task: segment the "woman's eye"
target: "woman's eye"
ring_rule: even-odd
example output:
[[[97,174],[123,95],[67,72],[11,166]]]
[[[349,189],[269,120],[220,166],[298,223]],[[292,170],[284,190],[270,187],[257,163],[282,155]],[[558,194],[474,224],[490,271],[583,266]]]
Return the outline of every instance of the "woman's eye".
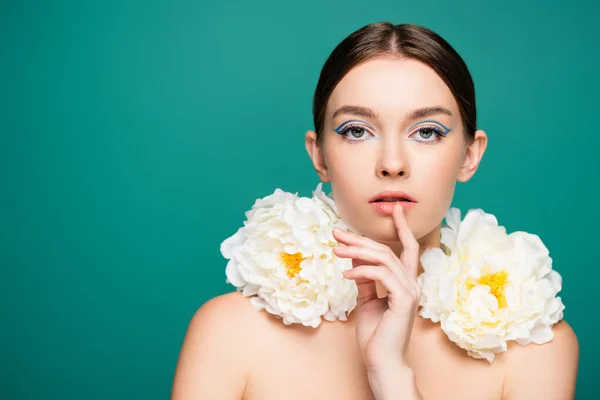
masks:
[[[421,127],[416,130],[411,136],[418,136],[412,140],[423,142],[429,142],[433,143],[438,141],[442,139],[447,132],[444,131],[437,127],[431,126],[424,126],[426,127]]]
[[[361,138],[365,133],[365,132],[364,128],[358,127],[353,127],[349,129],[349,133],[355,138]]]
[[[334,130],[341,135],[346,139],[350,141],[362,141],[368,139],[367,135],[369,134],[368,129],[364,127],[355,125],[350,125]]]
[[[436,133],[433,128],[422,128],[420,131],[421,137],[425,139],[428,139]]]

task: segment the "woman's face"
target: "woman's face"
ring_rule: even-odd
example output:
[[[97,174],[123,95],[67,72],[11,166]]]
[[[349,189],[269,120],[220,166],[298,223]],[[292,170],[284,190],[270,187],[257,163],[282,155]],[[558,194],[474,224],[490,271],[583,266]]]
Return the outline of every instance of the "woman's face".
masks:
[[[306,145],[315,167],[322,181],[331,183],[333,196],[341,216],[345,222],[362,234],[380,242],[398,242],[391,215],[387,214],[385,206],[372,201],[375,196],[387,190],[404,192],[415,200],[404,211],[415,238],[420,239],[438,228],[451,203],[457,179],[464,182],[474,174],[486,146],[486,137],[484,131],[478,131],[472,144],[467,146],[457,102],[443,80],[431,68],[416,60],[392,58],[376,58],[356,66],[336,86],[328,102],[325,116],[322,147],[317,147],[315,131],[306,132]]]

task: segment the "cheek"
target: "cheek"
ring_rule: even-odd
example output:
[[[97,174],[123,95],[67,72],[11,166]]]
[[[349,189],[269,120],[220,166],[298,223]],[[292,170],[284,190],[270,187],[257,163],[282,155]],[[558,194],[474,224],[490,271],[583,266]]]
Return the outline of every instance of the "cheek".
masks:
[[[445,149],[449,151],[441,152],[427,159],[423,157],[420,160],[419,165],[414,165],[413,174],[414,179],[413,183],[417,183],[422,202],[424,206],[420,218],[427,226],[422,226],[423,234],[427,233],[440,223],[451,204],[456,186],[456,180],[458,172],[462,163],[462,156],[459,151],[454,151],[451,149]]]
[[[411,180],[421,189],[425,189],[434,191],[438,194],[442,194],[449,191],[451,192],[455,186],[457,176],[463,161],[463,154],[460,141],[446,139],[448,141],[437,146],[433,145],[434,148],[429,151],[425,151],[415,148],[411,155]]]
[[[459,167],[460,160],[454,157],[439,157],[431,160],[426,164],[415,173],[414,179],[423,182],[423,185],[418,185],[422,188],[426,188],[441,194],[450,190],[455,186],[457,174]]]
[[[352,217],[356,217],[356,209],[360,202],[364,202],[364,189],[373,186],[373,162],[372,157],[364,152],[359,149],[360,144],[350,144],[342,148],[333,149],[327,153],[327,163],[332,192],[336,205],[341,216],[347,223],[352,224],[356,223]]]
[[[462,155],[459,144],[451,142],[444,146],[424,150],[421,146],[406,150],[406,155],[410,174],[407,180],[398,184],[419,198],[421,204],[419,210],[409,221],[417,236],[422,236],[433,230],[442,220],[453,198],[457,175],[462,163]],[[355,229],[367,231],[372,228],[372,212],[366,210],[366,198],[374,193],[370,192],[381,188],[381,182],[378,182],[374,172],[375,164],[378,155],[376,147],[370,148],[362,144],[342,146],[330,146],[326,152],[326,159],[332,191],[340,215],[344,221]]]

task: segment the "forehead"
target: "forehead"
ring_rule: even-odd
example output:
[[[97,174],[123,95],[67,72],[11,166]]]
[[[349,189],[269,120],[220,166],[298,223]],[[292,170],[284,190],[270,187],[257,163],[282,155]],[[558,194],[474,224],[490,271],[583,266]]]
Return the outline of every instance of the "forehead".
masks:
[[[430,106],[443,106],[447,108],[456,116],[458,115],[458,106],[449,88],[434,70],[425,64],[413,59],[385,58],[375,58],[358,65],[349,71],[336,86],[329,99],[327,107],[327,117],[330,117],[334,110],[343,105],[355,105],[366,106],[376,110],[383,118],[387,115],[397,115],[413,109]]]

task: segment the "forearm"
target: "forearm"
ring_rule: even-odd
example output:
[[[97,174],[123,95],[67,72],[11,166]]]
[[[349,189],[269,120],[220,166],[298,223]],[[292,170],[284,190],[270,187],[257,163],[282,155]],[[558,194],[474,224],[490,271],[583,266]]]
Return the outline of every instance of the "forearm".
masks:
[[[424,400],[417,386],[414,371],[407,366],[395,365],[386,365],[388,366],[375,367],[369,368],[368,373],[369,382],[374,395],[377,400]]]

